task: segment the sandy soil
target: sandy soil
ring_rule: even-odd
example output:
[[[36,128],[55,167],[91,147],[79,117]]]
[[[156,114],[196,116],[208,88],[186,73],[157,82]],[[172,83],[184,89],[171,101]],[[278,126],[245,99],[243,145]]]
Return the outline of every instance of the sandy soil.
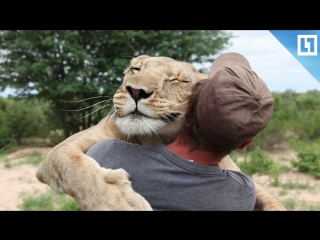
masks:
[[[297,169],[294,168],[281,174],[278,181],[282,184],[278,187],[271,186],[270,179],[269,175],[255,174],[252,176],[253,180],[265,187],[277,196],[289,209],[294,210],[320,210],[320,179],[318,179],[301,172]],[[282,150],[275,153],[271,155],[273,160],[283,165],[288,166],[292,168],[291,163],[291,159],[297,159],[296,154],[293,150]],[[291,204],[295,203],[294,206]]]
[[[256,174],[252,175],[254,180],[275,194],[292,210],[320,210],[320,179],[316,179],[298,171],[299,170],[293,169],[292,170],[282,173],[279,180],[282,185],[285,183],[297,186],[297,185],[308,186],[305,188],[302,187],[294,189],[289,189],[282,186],[278,187],[271,186],[269,175]],[[43,192],[50,187],[37,181],[35,174],[36,168],[29,164],[13,166],[12,168],[6,168],[3,159],[0,162],[0,210],[19,210],[18,205],[22,202],[20,195],[21,192],[33,192],[36,188]],[[295,158],[295,152],[288,150],[274,154],[273,159],[284,165],[290,166],[290,162],[292,158]],[[25,148],[9,155],[8,158],[17,158],[18,154],[32,152],[35,148]],[[41,152],[43,157],[49,152],[51,148],[36,148]],[[22,159],[16,159],[13,161],[19,161]]]
[[[41,183],[36,179],[35,174],[36,168],[29,164],[14,166],[10,168],[6,168],[4,162],[0,160],[0,210],[19,210],[18,206],[21,202],[20,193],[29,191],[32,192],[36,189],[43,191],[50,187],[42,183]],[[16,158],[19,154],[23,153],[32,152],[35,148],[25,148],[25,149],[17,151],[7,156],[10,158]],[[41,152],[43,157],[49,152],[51,148],[37,148]],[[23,159],[14,159],[15,162],[21,161]]]

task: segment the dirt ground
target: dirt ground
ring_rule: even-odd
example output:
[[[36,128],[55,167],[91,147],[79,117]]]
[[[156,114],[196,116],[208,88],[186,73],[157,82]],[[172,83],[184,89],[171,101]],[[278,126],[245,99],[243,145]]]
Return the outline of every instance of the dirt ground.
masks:
[[[10,168],[6,168],[4,162],[0,160],[0,210],[19,210],[18,205],[21,204],[22,199],[20,197],[20,192],[33,192],[34,188],[43,191],[50,187],[38,181],[35,176],[36,167],[29,164],[14,166]],[[32,152],[35,148],[26,148],[18,151],[8,155],[8,158],[16,158],[19,154],[24,153]],[[41,152],[43,157],[52,149],[50,148],[36,148]],[[14,160],[19,162],[19,159]]]
[[[277,196],[287,206],[289,210],[320,210],[320,180],[302,173],[295,169],[293,169],[281,174],[279,180],[282,185],[286,183],[291,186],[295,186],[297,187],[286,188],[282,186],[275,187],[270,184],[270,179],[268,175],[256,174],[253,175],[253,180],[265,187]],[[43,192],[48,188],[48,186],[37,181],[35,174],[36,168],[29,164],[14,166],[6,169],[4,161],[0,161],[0,210],[19,210],[18,206],[22,201],[20,194],[22,192],[33,192],[36,188]],[[291,159],[296,157],[294,152],[290,150],[286,150],[277,153],[272,156],[274,160],[284,165],[290,166]],[[24,148],[7,156],[10,158],[14,158],[22,153],[32,152],[35,148]],[[49,152],[51,148],[36,148],[41,152],[43,157]],[[20,161],[18,159],[14,161]]]
[[[296,168],[292,168],[291,161],[293,159],[297,159],[296,153],[290,149],[282,150],[270,155],[274,161],[283,165],[287,166],[291,168],[291,170],[281,173],[279,178],[280,186],[276,187],[272,186],[270,182],[270,178],[268,175],[258,174],[254,174],[252,178],[255,181],[272,192],[286,205],[289,210],[298,210],[302,211],[307,210],[311,210],[320,211],[320,179],[307,175]]]

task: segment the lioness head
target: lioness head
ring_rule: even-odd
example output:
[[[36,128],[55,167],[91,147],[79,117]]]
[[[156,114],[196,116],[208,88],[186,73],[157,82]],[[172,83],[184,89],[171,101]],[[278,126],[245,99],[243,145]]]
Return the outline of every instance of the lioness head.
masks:
[[[122,84],[119,88],[114,96],[113,102],[116,112],[115,124],[124,136],[128,138],[135,137],[148,139],[149,144],[161,143],[169,143],[177,136],[183,125],[190,95],[193,85],[198,81],[207,78],[209,75],[198,72],[195,67],[186,62],[179,61],[166,57],[151,57],[146,55],[142,55],[131,60],[130,65],[124,72],[124,76]],[[147,144],[144,140],[144,144]]]

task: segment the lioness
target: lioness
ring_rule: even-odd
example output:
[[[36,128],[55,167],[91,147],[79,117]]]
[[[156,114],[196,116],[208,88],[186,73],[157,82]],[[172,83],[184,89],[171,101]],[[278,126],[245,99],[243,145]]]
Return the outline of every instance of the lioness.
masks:
[[[86,151],[97,142],[106,139],[117,139],[144,145],[149,145],[162,143],[167,144],[172,142],[181,130],[185,120],[185,116],[192,87],[196,82],[208,78],[208,75],[198,72],[195,67],[186,62],[179,61],[166,57],[151,57],[144,54],[131,60],[130,65],[124,72],[123,82],[115,94],[113,99],[114,107],[112,113],[103,119],[96,125],[71,136],[52,149],[48,154],[37,170],[36,175],[39,181],[47,184],[59,193],[67,193],[75,199],[83,210],[152,210],[148,202],[141,196],[132,190],[128,175],[123,169],[114,170],[101,168],[95,160],[85,155]],[[259,184],[255,183],[257,200],[256,201],[256,209],[263,210],[287,210],[278,199]],[[228,155],[219,164],[221,168],[241,171]]]

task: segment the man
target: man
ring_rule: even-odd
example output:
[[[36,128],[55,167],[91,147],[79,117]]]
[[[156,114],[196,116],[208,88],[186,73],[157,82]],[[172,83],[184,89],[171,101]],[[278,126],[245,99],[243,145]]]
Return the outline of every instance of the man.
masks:
[[[107,140],[97,143],[86,153],[96,160],[102,167],[114,169],[122,168],[129,173],[133,189],[144,197],[150,204],[153,210],[189,210],[194,211],[215,210],[222,211],[229,210],[250,211],[254,209],[256,199],[254,183],[245,173],[221,169],[218,164],[227,155],[234,149],[242,149],[251,143],[256,135],[268,125],[272,115],[274,102],[271,94],[265,83],[252,70],[247,60],[241,55],[237,53],[226,53],[218,57],[211,66],[209,79],[198,82],[194,87],[187,114],[185,126],[174,142],[168,145],[143,146],[116,140]]]

